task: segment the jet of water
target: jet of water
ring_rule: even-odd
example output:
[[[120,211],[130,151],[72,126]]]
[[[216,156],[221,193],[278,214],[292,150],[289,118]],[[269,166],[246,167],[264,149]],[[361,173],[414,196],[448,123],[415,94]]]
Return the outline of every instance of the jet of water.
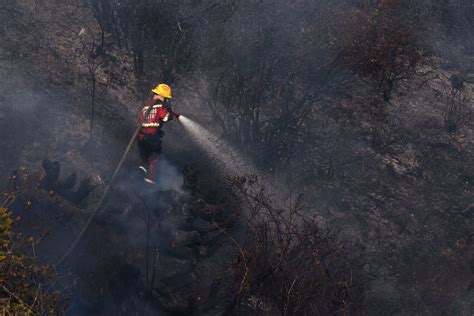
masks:
[[[193,138],[200,147],[206,151],[212,160],[226,170],[231,175],[253,174],[258,175],[257,168],[252,163],[243,158],[240,153],[220,137],[209,131],[199,124],[188,118],[182,115],[178,120],[182,123],[186,130]]]
[[[182,115],[178,118],[185,129],[202,149],[206,151],[212,160],[230,176],[254,175],[258,176],[260,183],[264,185],[268,193],[275,197],[275,204],[285,207],[287,201],[283,197],[287,196],[287,190],[278,183],[269,179],[266,175],[259,171],[255,165],[246,159],[234,148],[220,137],[219,137],[194,121]]]

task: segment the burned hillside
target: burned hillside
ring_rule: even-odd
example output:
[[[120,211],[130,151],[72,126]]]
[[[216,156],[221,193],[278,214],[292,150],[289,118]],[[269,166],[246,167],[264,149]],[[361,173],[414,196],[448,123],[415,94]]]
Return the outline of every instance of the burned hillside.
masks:
[[[0,305],[9,313],[85,315],[225,315],[229,314],[356,315],[471,315],[474,310],[473,186],[474,8],[469,2],[453,0],[306,1],[265,1],[5,0],[0,3],[0,152],[0,186],[5,194],[1,207],[0,237],[6,241],[0,255]],[[139,170],[139,153],[134,142],[115,178],[114,172],[138,124],[137,116],[159,82],[168,84],[174,95],[169,103],[178,114],[164,126],[156,185],[148,186]],[[85,233],[61,264],[56,265],[86,226]],[[39,274],[28,275],[19,263],[37,267]],[[97,214],[93,214],[110,181],[114,180]],[[18,266],[18,280],[8,273]]]

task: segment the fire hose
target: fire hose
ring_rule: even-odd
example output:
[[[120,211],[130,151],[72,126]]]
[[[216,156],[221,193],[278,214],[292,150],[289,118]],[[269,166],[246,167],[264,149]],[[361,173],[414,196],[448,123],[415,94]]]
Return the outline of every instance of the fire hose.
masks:
[[[85,224],[80,232],[73,242],[64,254],[54,266],[57,267],[68,257],[75,248],[91,223],[93,219],[98,212],[101,208],[103,203],[111,188],[113,183],[119,172],[139,132],[141,128],[141,123],[136,129],[125,150],[109,181],[102,194],[96,206],[93,211],[89,216]],[[179,118],[180,114],[174,111],[170,110],[170,111],[174,117]],[[153,108],[150,106],[148,110],[145,112],[144,117],[147,117]]]

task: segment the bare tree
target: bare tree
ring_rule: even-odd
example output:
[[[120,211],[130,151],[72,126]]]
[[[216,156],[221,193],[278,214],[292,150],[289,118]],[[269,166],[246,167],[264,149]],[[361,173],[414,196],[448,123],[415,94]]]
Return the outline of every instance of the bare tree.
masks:
[[[239,251],[233,267],[234,280],[232,310],[234,314],[251,310],[258,313],[273,315],[325,315],[337,313],[346,315],[362,312],[364,289],[364,278],[361,272],[362,263],[356,255],[351,255],[350,247],[339,240],[335,231],[326,231],[321,229],[315,220],[305,216],[305,206],[299,197],[286,203],[286,208],[277,207],[268,193],[250,178],[235,178],[231,182],[234,194],[247,212],[247,228],[244,241],[232,240]]]
[[[368,11],[356,11],[353,18],[354,32],[349,34],[345,48],[345,61],[349,67],[362,76],[374,80],[382,93],[384,101],[390,102],[391,96],[397,82],[415,75],[417,66],[421,59],[421,55],[416,45],[415,30],[410,28],[410,25],[400,18],[399,4],[393,1],[382,1],[374,7],[369,7]]]

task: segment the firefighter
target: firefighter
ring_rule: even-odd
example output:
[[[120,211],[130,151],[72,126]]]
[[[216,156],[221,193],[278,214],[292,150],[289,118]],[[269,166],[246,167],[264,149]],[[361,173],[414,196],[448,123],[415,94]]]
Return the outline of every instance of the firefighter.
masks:
[[[139,152],[142,163],[139,167],[145,174],[145,182],[155,185],[161,150],[161,140],[164,135],[162,128],[166,123],[175,117],[178,118],[179,114],[173,111],[167,100],[172,98],[171,90],[170,86],[163,84],[159,84],[152,90],[153,96],[147,103],[139,113],[139,120],[141,127],[137,137]]]

